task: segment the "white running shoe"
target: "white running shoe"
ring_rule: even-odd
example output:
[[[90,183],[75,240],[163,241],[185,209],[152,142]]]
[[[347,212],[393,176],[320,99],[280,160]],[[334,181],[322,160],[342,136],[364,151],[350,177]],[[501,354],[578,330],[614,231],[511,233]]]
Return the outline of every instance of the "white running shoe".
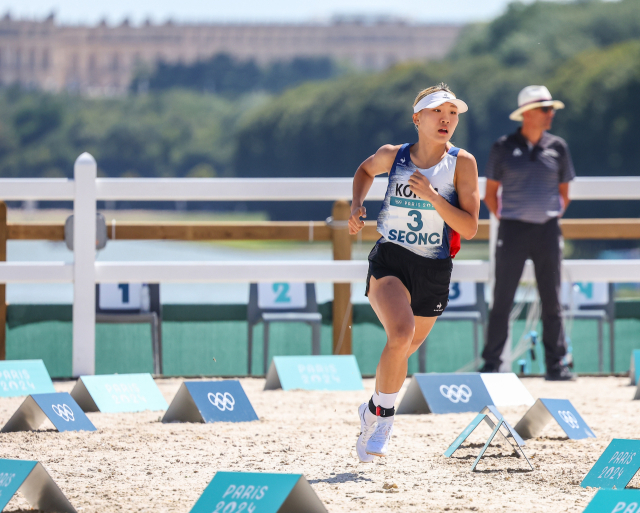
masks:
[[[392,434],[394,417],[385,417],[387,418],[378,417],[375,430],[371,435],[366,446],[366,453],[370,455],[383,457],[386,456],[390,439]]]
[[[361,432],[356,445],[357,454],[360,462],[368,463],[373,461],[376,458],[366,452],[367,442],[374,431],[376,426],[376,421],[371,424],[367,424],[365,420],[365,412],[368,408],[368,403],[364,402],[358,409],[361,426]]]

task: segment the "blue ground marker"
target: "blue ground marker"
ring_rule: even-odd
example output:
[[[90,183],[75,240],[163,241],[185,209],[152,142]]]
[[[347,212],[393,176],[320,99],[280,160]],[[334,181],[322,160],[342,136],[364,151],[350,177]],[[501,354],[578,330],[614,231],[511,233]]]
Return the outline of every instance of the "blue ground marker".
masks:
[[[30,461],[6,459],[0,459],[0,512],[7,505],[16,492],[20,491],[33,508],[44,511],[53,511],[61,513],[77,513],[74,508],[41,464],[36,461]]]
[[[637,385],[640,380],[640,349],[634,349],[631,354],[630,371],[631,385]]]
[[[434,413],[438,414],[451,413],[478,412],[487,405],[494,405],[493,401],[479,373],[436,373],[422,374],[418,373],[413,375],[410,383],[396,411],[397,414],[411,414]]]
[[[163,418],[162,423],[173,422],[243,422],[259,420],[247,396],[238,380],[224,380],[220,381],[203,381],[183,382]]]
[[[85,412],[99,411],[105,413],[132,412],[166,410],[168,405],[150,374],[126,374],[81,376],[70,394]]]
[[[636,513],[640,512],[640,490],[599,490],[582,513]]]
[[[481,423],[486,417],[486,414],[478,414],[449,447],[444,454],[445,457],[451,457],[455,451],[459,448],[470,435]]]
[[[613,439],[581,483],[581,487],[593,487],[607,489],[613,489],[614,487],[618,490],[624,489],[637,472],[640,467],[640,440]]]
[[[1,432],[9,432],[37,430],[47,417],[59,432],[70,431],[96,431],[95,427],[83,411],[69,394],[65,392],[47,394],[33,394],[27,397],[18,409],[2,428]]]
[[[303,475],[299,474],[254,473],[232,472],[217,472],[192,509],[190,513],[234,512],[271,513],[298,513],[302,511],[306,513],[326,513],[326,509]]]
[[[271,390],[281,388],[286,391],[295,389],[310,390],[347,391],[363,390],[362,377],[356,359],[354,355],[334,355],[330,356],[281,356],[273,358],[267,376],[264,390]]]
[[[515,427],[515,429],[523,439],[528,439],[538,437],[545,427],[551,420],[555,420],[567,435],[571,439],[576,440],[588,438],[596,438],[596,436],[568,399],[538,399],[534,405],[529,409]]]
[[[451,457],[454,453],[479,425],[484,421],[492,428],[492,432],[480,453],[478,455],[471,469],[473,471],[486,451],[492,440],[494,439],[495,435],[499,433],[513,450],[518,457],[522,454],[532,470],[534,469],[521,447],[516,438],[516,434],[508,423],[500,416],[496,415],[497,419],[495,423],[489,418],[487,414],[482,412],[477,415],[449,447],[444,454],[445,457]],[[510,442],[508,438],[509,434],[515,440],[515,446]],[[501,428],[505,429],[507,433],[506,436]],[[485,411],[487,407],[482,410]]]
[[[0,397],[8,397],[23,396],[38,393],[54,393],[55,389],[48,372],[42,360],[8,360],[4,361],[0,361]]]
[[[525,442],[522,438],[517,432],[508,422],[502,415],[496,407],[492,405],[489,405],[482,409],[480,413],[491,413],[495,417],[497,421],[502,420],[507,427],[509,432],[513,437],[516,443],[521,446],[525,446]],[[493,430],[493,421],[490,421],[488,416],[485,420],[491,427]]]

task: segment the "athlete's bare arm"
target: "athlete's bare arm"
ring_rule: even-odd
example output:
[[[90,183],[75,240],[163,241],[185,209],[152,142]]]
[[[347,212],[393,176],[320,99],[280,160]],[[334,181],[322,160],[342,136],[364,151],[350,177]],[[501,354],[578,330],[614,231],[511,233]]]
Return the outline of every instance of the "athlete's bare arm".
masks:
[[[348,222],[350,235],[357,234],[364,226],[364,222],[360,218],[366,218],[366,210],[363,204],[365,198],[373,183],[374,177],[390,171],[400,146],[388,145],[384,145],[373,155],[367,158],[358,168],[354,176],[353,185],[353,192],[350,218]]]
[[[460,209],[453,206],[435,191],[430,182],[423,174],[417,171],[409,178],[410,189],[419,197],[432,203],[438,213],[443,219],[445,223],[467,240],[472,239],[477,232],[480,202],[477,165],[474,156],[464,150],[460,150],[457,159],[454,181],[454,185],[458,195]]]

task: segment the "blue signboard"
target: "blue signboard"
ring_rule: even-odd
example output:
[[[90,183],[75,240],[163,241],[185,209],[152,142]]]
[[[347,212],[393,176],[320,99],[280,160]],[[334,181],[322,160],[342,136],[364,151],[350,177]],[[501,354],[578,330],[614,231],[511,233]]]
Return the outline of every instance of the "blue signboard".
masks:
[[[596,438],[595,435],[574,407],[569,400],[561,399],[541,399],[540,400],[570,439]]]
[[[609,445],[581,483],[581,487],[593,487],[609,489],[615,488],[618,490],[624,489],[634,476],[640,467],[640,440],[613,439]]]
[[[51,394],[33,394],[27,397],[18,409],[2,428],[1,432],[10,432],[34,430],[38,429],[47,417],[58,431],[95,431],[96,429],[82,410],[69,394],[60,392]]]
[[[632,385],[637,385],[640,381],[639,382],[640,374],[640,349],[633,349],[631,357],[631,362],[630,366]]]
[[[277,513],[286,501],[288,511],[304,511],[310,513],[325,513],[326,510],[302,474],[293,474],[248,473],[236,472],[217,472],[192,509],[191,513],[233,512],[270,513]]]
[[[78,513],[40,463],[36,461],[29,461],[5,459],[0,459],[0,510],[1,512],[18,490],[34,509],[44,511],[54,511],[60,513]]]
[[[583,513],[640,513],[640,490],[598,490],[598,491],[586,508]]]
[[[164,416],[161,422],[242,422],[259,420],[250,402],[238,380],[226,380],[222,381],[202,381],[184,382],[181,386]]]
[[[51,393],[56,392],[48,372],[42,360],[6,360],[0,362],[0,397],[9,397],[29,395],[35,393]]]
[[[54,425],[58,431],[96,431],[95,427],[75,401],[68,393],[64,392],[59,393],[45,394],[32,394],[31,396],[36,403]]]
[[[6,506],[32,471],[38,462],[36,461],[27,461],[7,459],[0,459],[0,511]]]
[[[147,374],[126,374],[83,376],[79,379],[71,394],[84,411],[99,411],[104,413],[129,412],[137,412],[149,410],[166,410],[168,405],[154,381],[151,375]]]
[[[397,410],[398,414],[409,413],[446,413],[479,412],[485,407],[494,403],[479,373],[431,373],[427,374],[415,374]]]
[[[354,355],[333,355],[331,356],[284,356],[274,357],[266,379],[265,390],[280,388],[287,390],[297,389],[310,390],[331,390],[335,391],[356,390],[363,390],[362,377]]]

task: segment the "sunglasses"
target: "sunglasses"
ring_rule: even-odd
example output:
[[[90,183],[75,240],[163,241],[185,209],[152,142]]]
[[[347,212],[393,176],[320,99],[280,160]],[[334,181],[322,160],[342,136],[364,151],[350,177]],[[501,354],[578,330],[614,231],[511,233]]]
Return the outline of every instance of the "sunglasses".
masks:
[[[543,113],[546,113],[555,111],[554,107],[552,106],[543,106],[539,108]]]

